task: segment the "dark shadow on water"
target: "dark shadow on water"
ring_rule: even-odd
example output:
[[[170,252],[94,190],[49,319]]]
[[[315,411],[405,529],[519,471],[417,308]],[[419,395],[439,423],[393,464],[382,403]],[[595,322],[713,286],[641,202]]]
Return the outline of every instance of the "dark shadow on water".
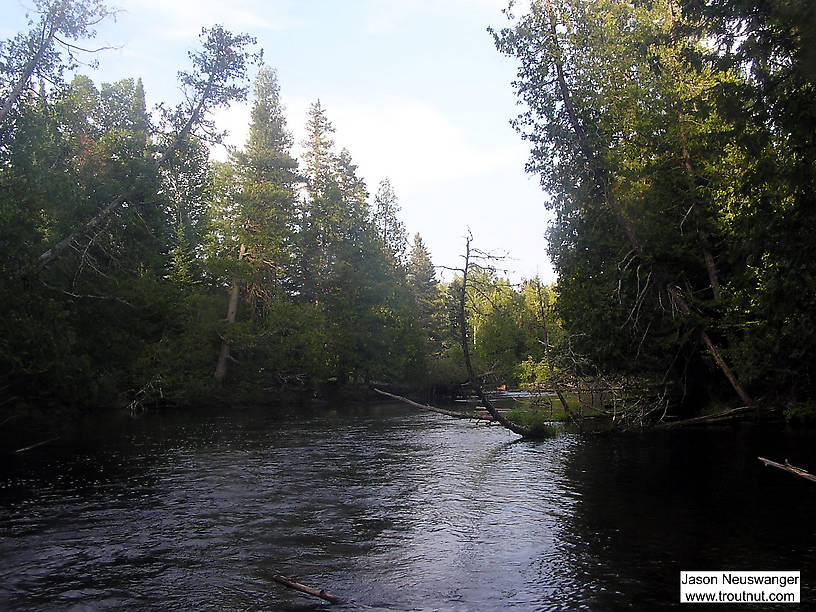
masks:
[[[595,589],[586,602],[594,609],[646,608],[679,606],[679,576],[681,570],[802,570],[802,579],[816,571],[816,538],[811,524],[816,513],[816,485],[764,467],[755,457],[764,453],[778,458],[795,457],[804,465],[816,466],[816,451],[812,434],[747,425],[743,426],[639,434],[586,436],[567,462],[566,475],[575,484],[580,500],[563,529],[562,537],[573,561],[576,580]],[[816,583],[803,579],[802,602],[816,601]]]

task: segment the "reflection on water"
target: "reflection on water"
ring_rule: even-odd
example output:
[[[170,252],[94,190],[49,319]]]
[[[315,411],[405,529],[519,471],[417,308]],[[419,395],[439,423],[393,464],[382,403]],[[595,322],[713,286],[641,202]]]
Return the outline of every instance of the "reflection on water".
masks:
[[[97,439],[77,435],[73,440],[5,460],[0,479],[0,609],[107,608],[218,609],[323,609],[322,604],[281,588],[269,578],[278,572],[366,605],[415,610],[651,609],[678,606],[680,569],[801,569],[803,577],[802,601],[815,601],[816,544],[812,529],[816,485],[760,466],[757,453],[816,466],[812,439],[780,432],[760,437],[754,428],[582,437],[566,435],[540,443],[519,442],[508,431],[388,405],[283,416],[260,412],[192,416],[181,414],[151,415]]]

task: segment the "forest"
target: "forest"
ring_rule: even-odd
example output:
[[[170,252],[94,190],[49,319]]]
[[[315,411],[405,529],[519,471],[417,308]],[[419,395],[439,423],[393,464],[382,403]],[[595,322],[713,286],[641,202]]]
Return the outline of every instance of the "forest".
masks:
[[[306,119],[307,139],[298,160],[283,111],[276,69],[265,65],[254,37],[215,26],[203,29],[198,47],[178,74],[185,101],[148,110],[140,76],[99,84],[78,72],[78,46],[111,11],[102,0],[38,0],[28,29],[0,45],[0,294],[0,419],[29,410],[48,415],[116,409],[131,410],[360,397],[376,384],[429,400],[461,394],[463,383],[577,395],[597,392],[640,425],[668,416],[691,417],[719,407],[759,406],[792,419],[808,419],[816,409],[816,261],[809,250],[816,228],[816,11],[809,2],[722,0],[533,0],[526,15],[507,8],[507,26],[491,31],[497,50],[518,62],[515,90],[523,111],[512,123],[531,149],[527,170],[540,177],[543,203],[553,214],[547,239],[558,282],[547,287],[534,277],[515,285],[502,275],[501,263],[467,239],[467,219],[450,233],[470,257],[436,269],[420,234],[410,239],[400,218],[399,196],[388,181],[366,186],[349,151],[334,142],[331,110],[315,100]],[[210,158],[210,145],[223,139],[211,113],[248,97],[252,105],[248,141],[224,163]]]

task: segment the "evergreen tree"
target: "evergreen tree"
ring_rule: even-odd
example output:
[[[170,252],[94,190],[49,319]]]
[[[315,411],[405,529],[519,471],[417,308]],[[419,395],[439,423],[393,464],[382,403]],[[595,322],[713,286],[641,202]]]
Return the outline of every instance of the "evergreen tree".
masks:
[[[236,323],[241,285],[248,286],[251,307],[250,316],[254,318],[256,308],[262,313],[273,305],[291,285],[289,268],[292,257],[295,204],[295,192],[298,182],[296,171],[297,164],[289,152],[292,142],[291,135],[287,132],[276,74],[273,69],[262,69],[256,79],[249,137],[245,153],[236,155],[235,165],[242,178],[230,231],[237,244],[237,267],[232,280],[226,319],[228,324]],[[216,379],[220,381],[224,378],[230,353],[230,342],[225,336],[216,368]]]
[[[580,339],[575,344],[603,367],[654,372],[657,377],[670,370],[684,389],[697,394],[725,379],[700,376],[703,354],[697,343],[700,338],[741,397],[748,398],[727,370],[709,331],[719,343],[721,325],[716,304],[721,289],[716,262],[723,246],[711,186],[722,179],[712,171],[723,155],[721,137],[727,125],[712,103],[712,91],[734,78],[685,61],[699,41],[678,38],[673,0],[642,4],[618,0],[599,2],[543,0],[532,3],[530,13],[495,37],[499,49],[518,58],[521,65],[517,88],[529,108],[514,124],[533,145],[528,169],[539,173],[559,222],[550,231],[550,256],[559,272],[560,310],[566,326]],[[679,311],[687,315],[693,307],[703,316],[673,316]],[[698,372],[692,381],[683,377],[691,370]]]
[[[307,127],[307,138],[303,145],[305,149],[304,158],[304,163],[306,170],[307,185],[310,195],[314,199],[318,198],[327,188],[327,182],[334,172],[334,141],[331,136],[336,130],[326,116],[325,111],[319,99],[310,106]]]
[[[374,199],[373,219],[378,235],[394,264],[399,266],[403,264],[407,245],[407,239],[404,225],[397,216],[400,210],[398,199],[388,179],[382,179]]]
[[[406,280],[412,292],[417,310],[417,319],[421,328],[425,330],[429,339],[437,338],[436,305],[439,291],[435,268],[432,262],[430,254],[419,233],[415,233],[413,243],[409,255],[406,270]]]
[[[94,26],[109,16],[110,12],[102,0],[35,0],[34,13],[38,19],[35,25],[34,19],[29,20],[30,31],[19,34],[13,39],[0,46],[0,91],[3,102],[0,106],[0,126],[5,122],[10,112],[31,85],[31,79],[35,74],[53,84],[62,85],[63,72],[76,68],[78,64],[75,55],[81,48],[66,41],[76,41],[86,38],[92,38],[95,34]],[[62,56],[61,47],[67,50],[67,59]]]

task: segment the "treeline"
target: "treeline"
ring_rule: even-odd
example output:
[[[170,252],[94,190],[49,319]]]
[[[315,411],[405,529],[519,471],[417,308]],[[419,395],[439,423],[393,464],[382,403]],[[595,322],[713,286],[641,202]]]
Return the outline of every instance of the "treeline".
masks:
[[[60,54],[59,41],[92,34],[92,26],[108,14],[100,2],[43,2],[32,29],[3,44],[2,89],[7,102],[0,124],[0,238],[3,308],[0,314],[0,402],[5,407],[93,409],[128,406],[136,410],[158,405],[188,406],[204,402],[268,401],[296,395],[326,397],[380,381],[415,390],[457,392],[467,377],[461,357],[456,306],[462,281],[440,285],[429,253],[418,234],[410,245],[399,217],[399,200],[387,179],[371,195],[348,151],[334,146],[332,125],[319,101],[309,110],[302,159],[294,159],[275,71],[262,66],[254,78],[248,141],[224,163],[209,159],[210,145],[221,138],[208,116],[212,110],[247,97],[249,68],[260,60],[250,36],[233,34],[218,26],[203,31],[201,49],[191,55],[191,67],[179,76],[186,100],[175,108],[165,104],[148,113],[140,78],[97,85],[85,75],[62,81],[75,62]],[[503,380],[516,381],[518,362],[541,353],[530,285],[521,292],[486,269],[473,287],[474,362]]]
[[[816,10],[809,3],[716,1],[537,0],[493,37],[499,50],[519,60],[516,90],[526,109],[514,124],[532,146],[528,169],[540,175],[555,219],[549,230],[549,253],[559,275],[558,287],[543,287],[535,278],[513,287],[477,252],[450,282],[441,283],[419,235],[409,245],[392,185],[384,180],[372,195],[348,152],[333,145],[333,127],[319,101],[310,108],[302,157],[295,159],[274,70],[262,67],[255,76],[248,142],[225,162],[211,161],[208,148],[221,137],[209,118],[212,111],[248,96],[250,67],[260,61],[253,38],[216,27],[206,30],[187,70],[178,74],[185,102],[148,112],[140,79],[97,85],[85,76],[62,80],[76,65],[77,45],[108,12],[101,0],[42,0],[30,29],[0,46],[0,292],[0,406],[139,407],[324,395],[384,382],[406,389],[458,393],[467,379],[463,338],[471,358],[473,375],[484,387],[529,385],[564,392],[606,388],[598,407],[612,399],[614,413],[637,393],[689,414],[712,402],[787,406],[790,415],[809,412],[816,390],[816,261],[808,248],[816,231],[816,107],[813,33]],[[637,421],[654,412],[638,403]]]
[[[549,231],[549,254],[559,275],[557,310],[578,369],[642,376],[673,387],[674,398],[692,412],[708,401],[786,406],[791,414],[807,409],[816,392],[816,264],[811,247],[816,230],[816,45],[816,4],[796,1],[684,0],[534,0],[525,15],[511,15],[509,27],[493,33],[498,50],[518,60],[517,95],[526,108],[514,125],[532,147],[527,170],[539,174],[555,219]]]
[[[251,41],[215,28],[206,32],[199,66],[181,81],[191,83],[193,104],[155,116],[147,113],[141,80],[127,79],[99,87],[81,75],[63,87],[27,87],[3,122],[0,196],[4,303],[0,353],[4,400],[77,407],[195,403],[220,389],[239,401],[288,388],[315,392],[321,385],[422,377],[425,351],[415,304],[423,291],[436,289],[432,266],[414,270],[406,256],[406,239],[393,190],[385,180],[372,199],[348,152],[334,150],[331,125],[318,101],[309,111],[307,152],[300,164],[291,156],[292,139],[286,128],[274,70],[262,68],[255,79],[249,142],[226,163],[209,161],[206,115],[195,110],[218,103],[217,95],[240,100],[244,76],[225,63],[244,54],[243,73],[253,57],[246,50]],[[430,259],[418,237],[411,260]]]

